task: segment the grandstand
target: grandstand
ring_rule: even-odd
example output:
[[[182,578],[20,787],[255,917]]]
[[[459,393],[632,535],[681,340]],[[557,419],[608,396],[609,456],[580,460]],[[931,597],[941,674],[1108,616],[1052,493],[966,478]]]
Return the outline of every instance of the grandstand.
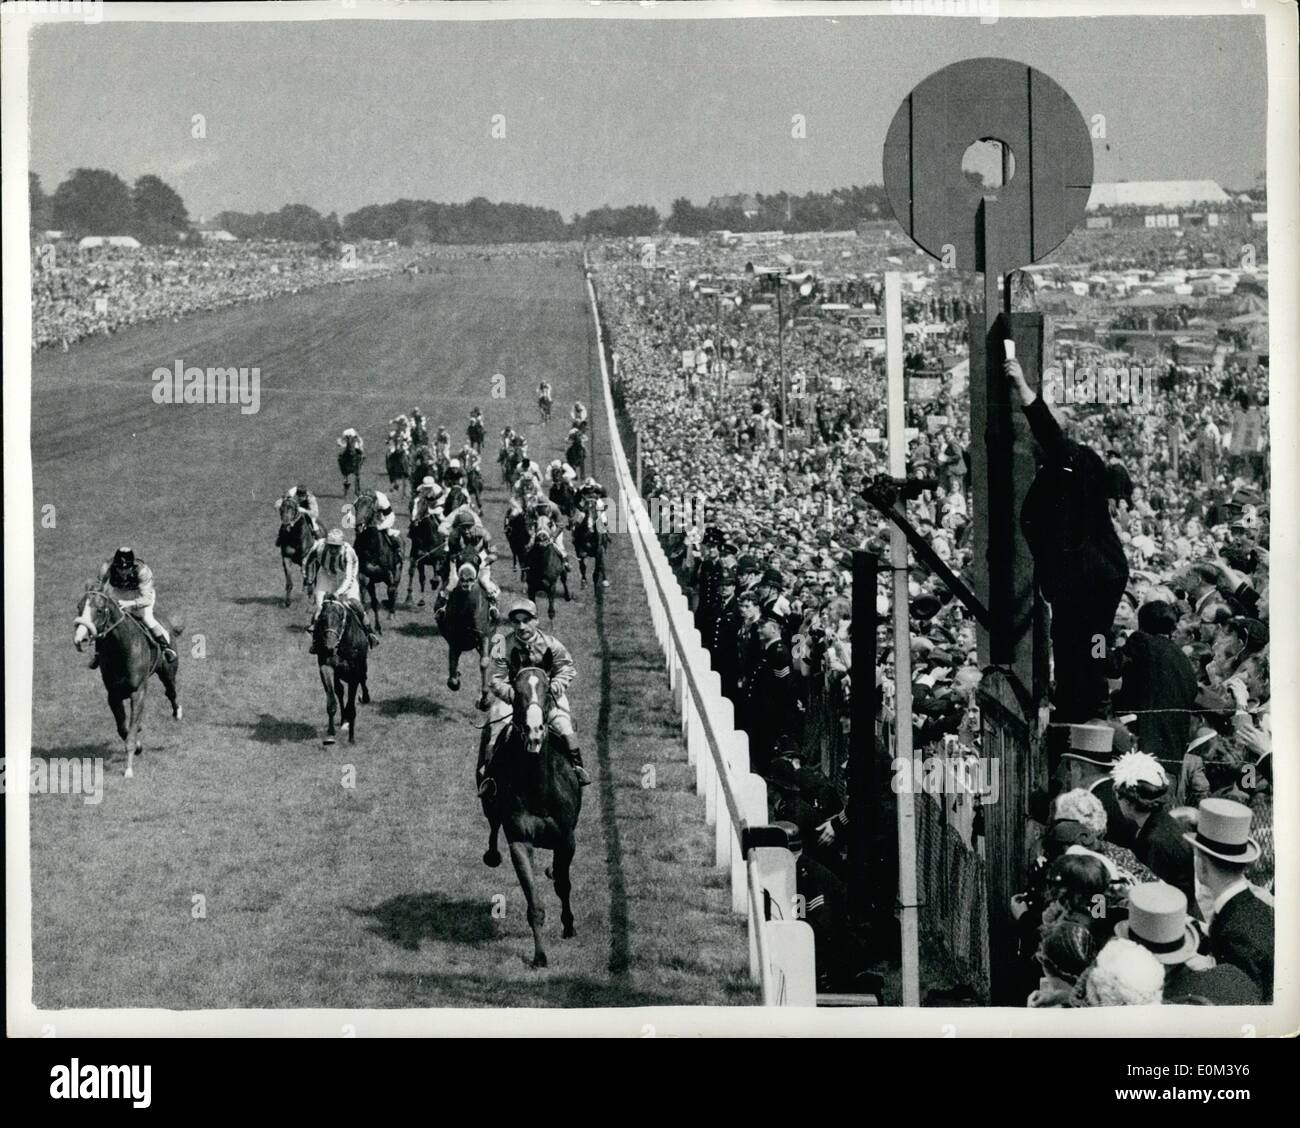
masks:
[[[1089,211],[1114,208],[1178,207],[1202,203],[1229,203],[1232,197],[1216,182],[1211,180],[1180,180],[1176,181],[1125,181],[1094,184],[1087,207]]]

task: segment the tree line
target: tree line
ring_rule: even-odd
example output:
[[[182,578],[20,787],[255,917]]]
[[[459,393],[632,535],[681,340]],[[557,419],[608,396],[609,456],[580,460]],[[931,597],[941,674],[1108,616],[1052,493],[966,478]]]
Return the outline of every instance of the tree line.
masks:
[[[700,207],[684,197],[675,200],[666,218],[653,205],[603,206],[565,220],[555,209],[515,203],[494,203],[481,196],[459,204],[404,199],[360,208],[340,219],[335,212],[325,216],[305,204],[290,204],[274,212],[221,211],[214,218],[214,226],[242,239],[266,239],[325,244],[351,239],[393,239],[402,245],[492,243],[631,237],[667,232],[691,236],[722,228],[738,232],[781,229],[789,232],[846,229],[886,211],[884,192],[879,186],[853,187],[820,193],[719,197]],[[32,230],[60,229],[75,238],[87,235],[131,235],[148,244],[178,243],[195,237],[195,227],[179,194],[155,174],[142,175],[131,185],[109,170],[77,168],[50,194],[45,194],[38,174],[29,173]]]

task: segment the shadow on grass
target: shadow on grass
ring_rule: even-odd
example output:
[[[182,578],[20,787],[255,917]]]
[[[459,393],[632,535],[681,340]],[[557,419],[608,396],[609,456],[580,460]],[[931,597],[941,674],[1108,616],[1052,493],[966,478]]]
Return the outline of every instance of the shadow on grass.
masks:
[[[433,940],[474,946],[494,941],[496,933],[491,917],[491,905],[483,900],[464,900],[449,898],[439,893],[400,894],[370,909],[349,909],[355,916],[375,918],[366,928],[391,943],[408,950],[418,949],[421,940]]]
[[[98,758],[110,759],[114,753],[116,737],[111,740],[107,739],[99,743],[74,745],[58,748],[32,748],[31,753],[32,760],[42,759],[47,760],[69,758],[73,759]]]
[[[436,626],[432,623],[407,622],[393,629],[394,633],[409,637],[422,638],[428,638],[437,637],[439,633]]]
[[[272,596],[246,596],[232,597],[229,602],[239,606],[263,606],[284,608],[283,594]]]
[[[402,972],[383,972],[382,978],[402,985],[408,993],[411,1006],[428,1006],[430,998],[441,1006],[509,1007],[606,1008],[692,1005],[696,1000],[671,994],[632,989],[623,981],[604,981],[582,976],[558,975],[553,970],[536,970],[535,977],[524,983],[504,982],[498,977],[466,975],[448,976]],[[551,960],[558,962],[561,952],[558,944],[548,945]]]
[[[256,722],[227,726],[247,729],[249,738],[257,743],[269,744],[298,743],[311,739],[319,733],[316,726],[302,722],[282,720],[268,713],[259,713]]]
[[[376,711],[380,716],[389,717],[412,715],[441,716],[445,710],[442,705],[428,697],[408,695],[377,702]]]

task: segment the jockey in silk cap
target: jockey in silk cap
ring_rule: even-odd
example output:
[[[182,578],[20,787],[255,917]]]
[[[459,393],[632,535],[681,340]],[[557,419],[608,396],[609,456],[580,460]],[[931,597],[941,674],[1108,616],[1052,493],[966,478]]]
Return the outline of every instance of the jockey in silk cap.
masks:
[[[534,527],[533,544],[547,544],[553,542],[567,566],[567,553],[563,540],[563,531],[561,527],[562,513],[557,505],[539,492],[529,500],[528,511]]]
[[[389,499],[385,493],[376,489],[374,493],[376,513],[376,525],[379,530],[387,534],[400,554],[401,546],[401,535],[396,525],[396,517]]]
[[[566,690],[578,673],[572,657],[564,645],[538,628],[536,605],[530,599],[518,599],[511,608],[509,616],[513,629],[494,638],[490,654],[492,669],[490,689],[495,699],[489,708],[488,725],[494,735],[489,738],[481,772],[485,776],[490,765],[497,727],[511,717],[514,694],[513,682],[520,669],[530,665],[545,668],[546,654],[550,655],[550,692],[543,708],[550,731],[559,738],[582,786],[590,785],[591,779],[584,766],[571,719]],[[492,782],[484,778],[480,785],[480,795],[487,794]]]
[[[499,600],[500,589],[491,578],[490,567],[496,556],[491,543],[491,535],[470,505],[464,503],[443,521],[439,531],[448,538],[451,552],[458,559],[468,552],[476,552],[478,556],[477,577],[478,583],[496,609]],[[445,600],[448,593],[459,585],[459,570],[454,570],[450,576],[447,585],[439,594],[440,600]]]
[[[278,510],[286,499],[290,499],[296,503],[300,515],[308,516],[314,535],[318,537],[321,533],[319,518],[319,505],[316,497],[307,490],[305,486],[298,484],[276,501],[273,506]]]
[[[98,574],[99,590],[115,600],[120,609],[140,621],[163,649],[164,656],[170,663],[177,658],[166,629],[155,619],[154,610],[156,596],[152,572],[142,560],[138,562],[131,547],[120,547],[111,560],[102,563]],[[89,665],[94,669],[98,664],[97,652]]]
[[[571,411],[570,418],[574,428],[579,430],[585,425],[588,420],[588,410],[581,401],[575,401],[574,405]]]
[[[418,445],[428,440],[427,422],[420,408],[416,407],[411,412],[410,432],[413,444]]]
[[[595,507],[596,509],[598,530],[603,534],[608,533],[607,506],[607,490],[592,476],[588,476],[578,490],[579,497],[583,502],[590,498],[596,499]]]
[[[448,489],[455,485],[463,486],[465,479],[465,471],[459,458],[452,457],[449,461],[443,476],[444,482]]]
[[[378,639],[367,623],[360,597],[358,560],[353,547],[345,542],[343,531],[335,527],[323,538],[316,541],[308,552],[304,569],[310,561],[317,566],[315,585],[315,607],[307,628],[311,632],[320,613],[325,596],[329,594],[346,603],[356,614],[369,639],[372,648],[378,645]],[[309,653],[317,653],[314,639]]]
[[[541,380],[538,386],[538,395],[539,401],[551,401],[553,397],[551,384],[546,380]]]
[[[337,445],[341,448],[347,448],[349,440],[352,440],[352,448],[358,451],[364,451],[364,441],[354,428],[349,427],[345,429],[337,440]]]
[[[443,491],[434,478],[430,476],[426,476],[417,487],[412,505],[411,522],[415,523],[430,516],[440,521],[436,506],[438,500],[442,497]]]
[[[448,457],[450,453],[450,449],[451,439],[446,427],[440,425],[438,428],[433,440],[433,445],[436,456],[443,457]]]

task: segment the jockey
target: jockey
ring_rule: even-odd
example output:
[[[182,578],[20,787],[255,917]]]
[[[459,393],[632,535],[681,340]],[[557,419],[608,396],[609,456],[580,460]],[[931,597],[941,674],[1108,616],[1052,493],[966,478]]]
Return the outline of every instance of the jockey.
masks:
[[[580,502],[594,498],[599,531],[603,534],[608,533],[607,507],[607,490],[592,476],[588,476],[578,490]]]
[[[420,408],[416,407],[412,410],[410,420],[410,429],[412,442],[416,445],[426,442],[428,437],[427,422]]]
[[[562,514],[558,506],[540,494],[529,501],[528,512],[534,528],[533,538],[529,545],[553,543],[563,559],[567,570],[567,552],[563,539],[563,530],[561,526]]]
[[[305,486],[298,484],[275,502],[274,507],[278,510],[287,498],[296,502],[300,514],[308,517],[315,535],[319,536],[321,532],[319,520],[319,505],[316,497],[307,490]]]
[[[493,666],[490,689],[495,699],[490,706],[487,728],[491,731],[499,731],[499,726],[511,717],[514,694],[513,681],[519,670],[527,666],[545,666],[548,653],[550,658],[550,691],[543,707],[550,732],[561,740],[566,754],[582,786],[588,786],[592,780],[584,767],[571,719],[567,691],[577,673],[576,666],[568,650],[557,639],[542,632],[537,625],[537,608],[531,599],[519,599],[512,607],[508,615],[514,630],[496,635],[489,655]],[[488,776],[495,739],[488,737],[481,770],[480,796],[488,794],[494,785]]]
[[[441,457],[449,457],[451,440],[446,427],[440,425],[437,429],[433,442],[434,451],[436,456]]]
[[[315,607],[307,628],[312,633],[326,594],[331,594],[348,605],[356,614],[369,639],[372,649],[378,645],[378,638],[367,623],[360,597],[358,559],[352,546],[346,543],[341,528],[333,528],[325,537],[316,541],[308,552],[304,567],[310,562],[316,564],[315,593]],[[314,638],[309,653],[318,653]]]
[[[397,551],[401,552],[401,535],[396,526],[396,517],[389,499],[385,493],[377,489],[373,491],[375,502],[377,528],[388,535]]]
[[[401,414],[390,422],[392,430],[389,437],[393,444],[392,450],[401,449],[410,445],[411,433],[411,421],[405,414]]]
[[[99,590],[113,598],[121,610],[143,623],[155,641],[162,647],[164,656],[169,663],[178,659],[166,630],[157,620],[154,614],[156,596],[151,569],[142,561],[137,561],[131,547],[122,547],[116,551],[111,561],[102,563],[98,573]],[[98,664],[97,652],[89,665],[94,669]]]
[[[352,447],[357,451],[364,451],[364,442],[362,438],[354,428],[349,427],[345,429],[337,440],[337,445],[341,448],[346,449],[350,440],[352,440]]]
[[[477,582],[488,597],[495,611],[499,601],[500,589],[490,577],[490,564],[497,558],[491,543],[491,535],[472,508],[466,504],[457,508],[440,526],[440,532],[448,538],[451,554],[457,559],[461,558],[468,552],[478,552]],[[455,570],[449,577],[446,587],[439,592],[440,603],[446,599],[446,594],[457,587],[460,579],[459,570]]]
[[[538,396],[539,402],[545,401],[550,403],[553,399],[552,388],[548,380],[542,380],[538,386]]]
[[[581,401],[576,401],[571,411],[570,418],[575,430],[582,430],[588,422],[588,411]]]
[[[449,489],[454,486],[464,486],[465,478],[465,471],[459,458],[451,458],[443,475],[443,483]]]
[[[416,489],[415,498],[412,505],[411,520],[412,524],[431,516],[440,521],[436,506],[443,493],[443,489],[432,476],[426,476]]]
[[[481,409],[476,407],[471,410],[468,421],[467,434],[471,431],[477,429],[481,431],[485,427]]]

